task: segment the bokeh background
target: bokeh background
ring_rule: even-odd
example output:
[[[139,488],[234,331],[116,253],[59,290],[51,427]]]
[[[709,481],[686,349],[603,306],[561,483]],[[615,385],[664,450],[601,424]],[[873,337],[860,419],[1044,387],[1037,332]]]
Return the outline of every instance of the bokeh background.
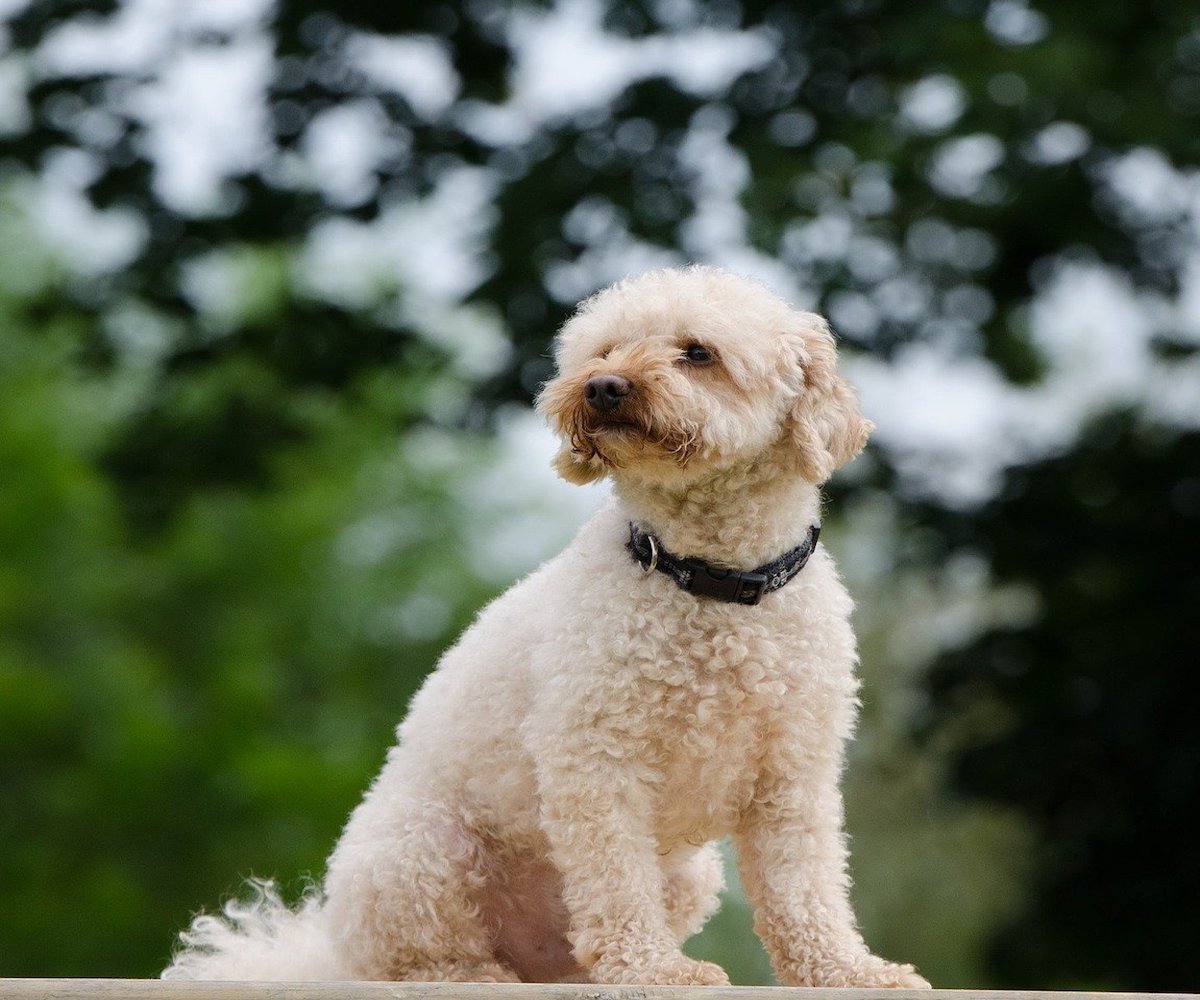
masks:
[[[699,259],[758,276],[798,304],[828,313],[877,434],[868,452],[833,483],[827,536],[860,603],[865,713],[846,779],[858,914],[875,949],[915,963],[939,986],[1198,990],[1200,725],[1200,15],[1193,1],[786,0],[343,0],[0,0],[0,976],[153,976],[192,913],[230,896],[246,875],[277,876],[292,894],[313,876],[378,764],[411,692],[482,602],[561,545],[598,497],[552,479],[550,442],[528,405],[549,370],[548,341],[575,301],[611,280],[653,266]],[[750,984],[770,977],[735,886],[720,917],[693,945]]]

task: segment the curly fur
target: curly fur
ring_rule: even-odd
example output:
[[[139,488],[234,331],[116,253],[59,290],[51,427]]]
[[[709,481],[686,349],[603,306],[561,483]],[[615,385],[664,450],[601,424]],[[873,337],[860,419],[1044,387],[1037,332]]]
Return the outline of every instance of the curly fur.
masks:
[[[856,708],[855,641],[848,621],[852,604],[824,547],[796,579],[751,608],[692,597],[661,574],[644,574],[623,548],[630,519],[655,532],[670,551],[741,569],[760,565],[795,545],[820,512],[819,484],[861,449],[871,428],[836,370],[834,341],[820,317],[796,311],[755,283],[707,267],[655,272],[615,286],[584,302],[557,338],[557,376],[545,386],[538,405],[563,442],[555,466],[571,482],[610,476],[616,497],[584,526],[566,550],[487,607],[417,693],[382,772],[351,817],[329,863],[322,895],[289,912],[264,888],[253,902],[227,907],[225,918],[198,917],[166,976],[180,978],[443,980],[704,984],[728,982],[720,967],[685,957],[679,946],[716,908],[722,868],[713,841],[732,834],[759,933],[783,984],[846,987],[927,986],[910,968],[874,957],[862,942],[849,903],[839,778]],[[619,375],[631,388],[619,407],[601,412],[584,401],[589,378]],[[704,346],[712,360],[688,359],[692,345]]]

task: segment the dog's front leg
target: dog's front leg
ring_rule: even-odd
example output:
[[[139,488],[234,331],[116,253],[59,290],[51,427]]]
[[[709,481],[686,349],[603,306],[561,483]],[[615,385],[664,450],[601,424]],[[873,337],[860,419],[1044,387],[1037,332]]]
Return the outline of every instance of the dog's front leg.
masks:
[[[846,845],[842,827],[842,802],[839,785],[841,765],[840,747],[806,748],[804,741],[777,740],[760,778],[753,805],[746,813],[734,837],[744,889],[755,908],[755,928],[770,955],[779,983],[792,986],[929,988],[929,984],[908,965],[895,964],[871,954],[858,931],[850,903]]]
[[[576,959],[597,983],[676,985],[725,985],[729,980],[720,966],[687,958],[680,950],[666,913],[666,881],[649,823],[649,797],[632,761],[613,758],[608,747],[599,745],[593,727],[541,732],[526,740],[536,765],[542,830],[549,843],[552,859],[562,876],[564,901],[571,917],[570,937]]]

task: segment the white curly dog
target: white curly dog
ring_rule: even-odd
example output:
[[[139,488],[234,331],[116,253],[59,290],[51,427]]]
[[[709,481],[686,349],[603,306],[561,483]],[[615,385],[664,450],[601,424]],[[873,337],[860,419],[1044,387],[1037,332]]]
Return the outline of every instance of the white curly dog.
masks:
[[[195,979],[321,979],[726,984],[722,968],[684,956],[680,946],[717,907],[723,869],[714,841],[731,834],[759,933],[783,985],[927,988],[911,966],[889,963],[867,950],[851,911],[839,779],[856,712],[856,645],[849,621],[852,604],[826,551],[816,545],[822,482],[861,450],[871,429],[835,367],[835,344],[823,319],[793,308],[750,280],[705,267],[658,271],[615,285],[583,303],[557,338],[557,375],[543,390],[538,405],[563,441],[554,465],[572,483],[610,477],[615,494],[562,553],[486,607],[415,697],[382,772],[351,817],[328,865],[323,891],[291,911],[265,886],[253,900],[195,920],[165,977]]]

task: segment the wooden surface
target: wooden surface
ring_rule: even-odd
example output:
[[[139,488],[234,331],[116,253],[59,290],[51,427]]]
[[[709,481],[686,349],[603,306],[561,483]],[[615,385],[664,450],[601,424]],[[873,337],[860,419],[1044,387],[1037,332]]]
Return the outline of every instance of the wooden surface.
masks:
[[[564,985],[333,982],[329,983],[258,983],[93,979],[0,979],[0,1000],[166,1000],[1099,1000],[1200,1000],[1200,994],[1172,994],[944,990],[799,989],[772,987],[680,987]]]

